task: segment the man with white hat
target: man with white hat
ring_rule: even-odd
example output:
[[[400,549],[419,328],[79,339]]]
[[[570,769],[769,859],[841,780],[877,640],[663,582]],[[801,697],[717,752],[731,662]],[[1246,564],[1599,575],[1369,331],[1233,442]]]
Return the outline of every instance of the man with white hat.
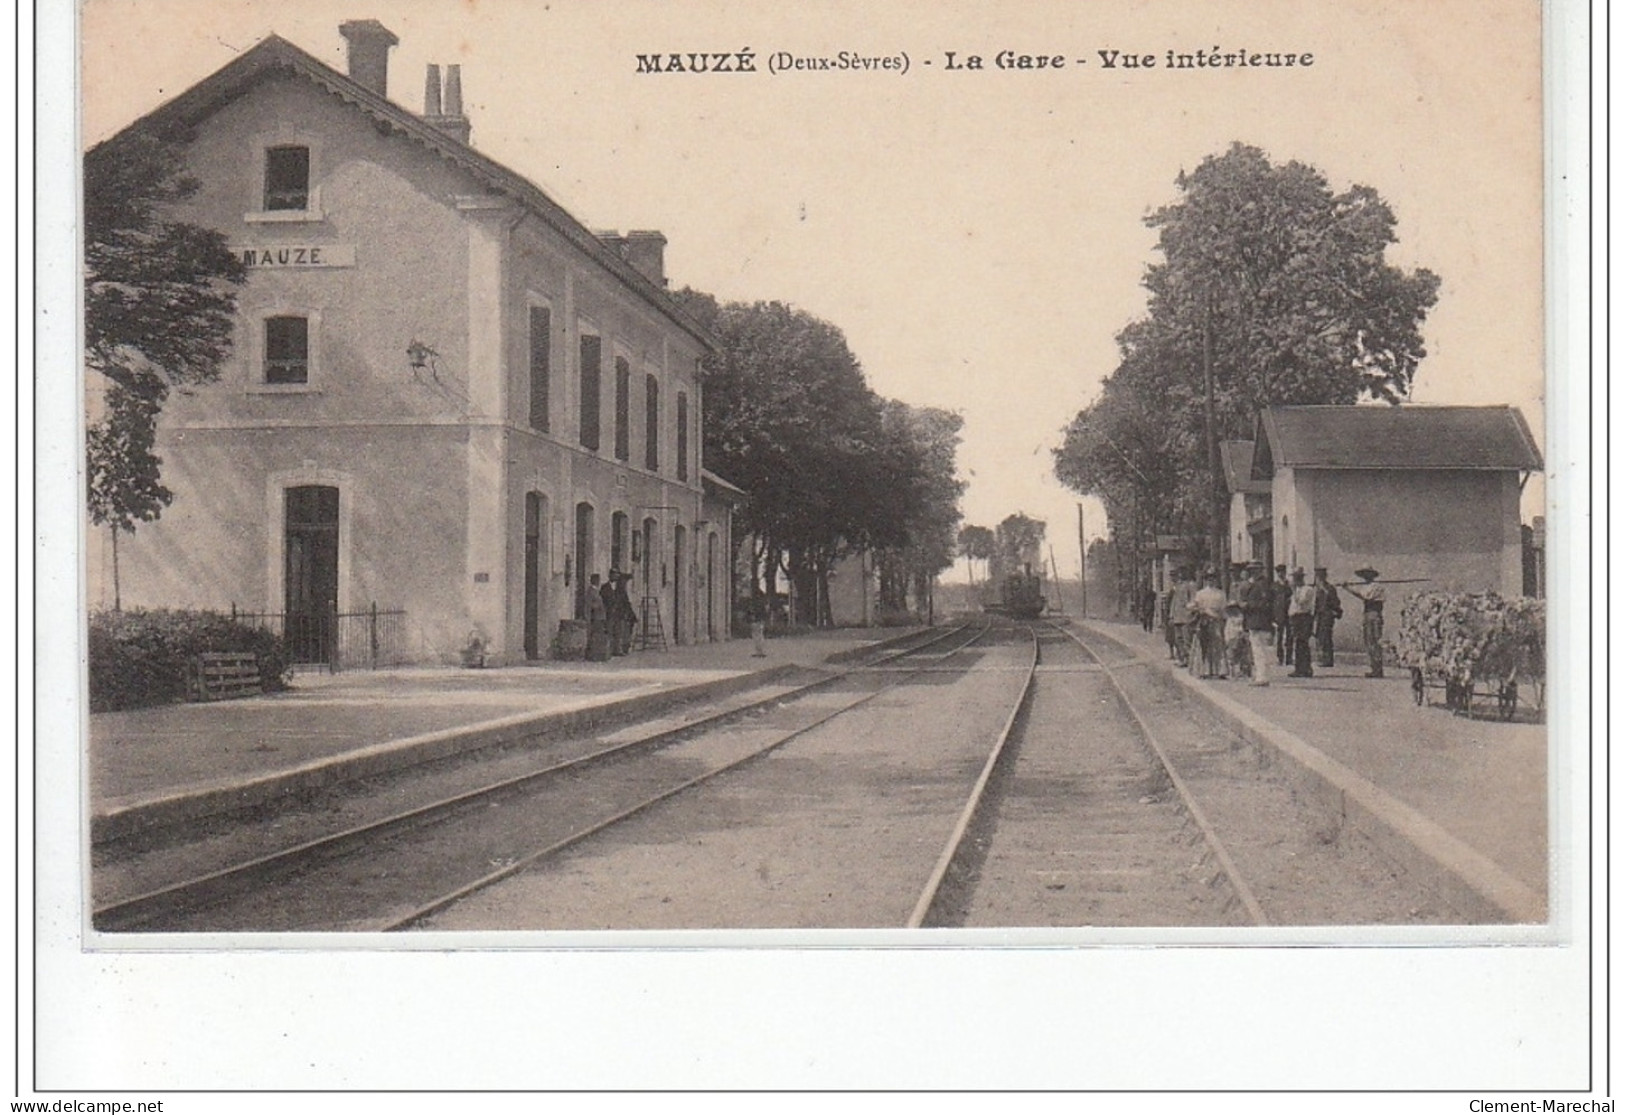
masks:
[[[1305,571],[1300,567],[1293,570],[1289,608],[1289,621],[1291,644],[1290,661],[1294,665],[1290,677],[1313,677],[1312,661],[1310,651],[1315,595],[1314,585],[1305,584]]]

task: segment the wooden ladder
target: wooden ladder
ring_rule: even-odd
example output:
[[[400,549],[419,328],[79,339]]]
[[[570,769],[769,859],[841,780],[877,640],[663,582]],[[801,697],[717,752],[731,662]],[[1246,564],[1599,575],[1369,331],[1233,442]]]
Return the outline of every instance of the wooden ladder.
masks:
[[[668,649],[662,626],[658,597],[645,596],[642,601],[642,615],[639,649],[646,650],[655,645],[662,651]]]

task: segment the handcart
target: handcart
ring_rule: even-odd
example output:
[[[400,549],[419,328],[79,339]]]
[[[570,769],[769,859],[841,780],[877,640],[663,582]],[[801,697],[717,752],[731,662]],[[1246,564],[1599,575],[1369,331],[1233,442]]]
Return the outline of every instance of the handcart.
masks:
[[[1413,697],[1418,706],[1426,705],[1429,688],[1443,688],[1445,707],[1459,715],[1471,716],[1474,699],[1492,700],[1500,719],[1510,721],[1516,714],[1523,685],[1533,693],[1536,709],[1544,709],[1545,681],[1544,610],[1543,601],[1486,594],[1423,592],[1407,600],[1402,616],[1398,649],[1401,662],[1410,668]]]

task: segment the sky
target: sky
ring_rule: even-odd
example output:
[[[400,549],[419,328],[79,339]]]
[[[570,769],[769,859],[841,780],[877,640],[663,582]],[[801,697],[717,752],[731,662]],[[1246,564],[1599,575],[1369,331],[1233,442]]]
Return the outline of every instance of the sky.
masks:
[[[1144,216],[1177,198],[1176,176],[1238,140],[1319,168],[1337,191],[1363,182],[1388,200],[1399,222],[1390,262],[1434,270],[1443,280],[1413,398],[1422,403],[1514,403],[1543,439],[1542,169],[1539,5],[1525,0],[1306,0],[1181,3],[811,3],[798,5],[498,0],[377,0],[351,8],[324,0],[86,0],[81,10],[82,145],[100,141],[274,32],[343,71],[342,20],[377,17],[401,38],[391,57],[390,98],[421,112],[425,63],[460,63],[475,147],[533,180],[589,227],[664,231],[670,280],[732,300],[781,299],[840,326],[879,394],[964,415],[960,462],[966,522],[990,526],[1016,510],[1046,521],[1060,574],[1076,576],[1078,497],[1053,479],[1051,449],[1116,364],[1115,334],[1145,310],[1140,278],[1156,252]],[[637,54],[751,51],[757,73],[638,73]],[[1166,52],[1309,52],[1311,66],[1169,70]],[[838,58],[907,58],[907,70],[767,70],[774,55]],[[1064,59],[1062,68],[999,69],[998,51]],[[1154,57],[1156,66],[1104,68],[1101,51]],[[1089,536],[1105,534],[1104,511],[1083,500]],[[1539,512],[1539,481],[1525,499],[1525,515]]]

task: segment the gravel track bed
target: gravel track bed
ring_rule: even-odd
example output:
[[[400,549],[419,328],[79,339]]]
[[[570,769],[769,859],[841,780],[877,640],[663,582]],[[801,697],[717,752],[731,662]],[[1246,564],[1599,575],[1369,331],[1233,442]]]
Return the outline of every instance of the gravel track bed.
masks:
[[[719,701],[691,703],[648,721],[589,736],[541,740],[442,759],[383,776],[340,784],[322,793],[272,808],[215,818],[178,830],[168,830],[95,847],[92,851],[94,897],[98,907],[289,848],[497,782],[661,732],[680,731],[700,717],[736,711],[751,703],[791,697],[793,687],[778,683]],[[743,717],[763,715],[744,711]]]
[[[1245,916],[1222,878],[1215,886],[1219,870],[1105,674],[1085,652],[1060,633],[1041,633],[1042,659],[1030,703],[967,839],[965,854],[934,912],[932,924],[983,927],[1183,926],[1236,924]]]
[[[904,925],[1021,686],[1026,647],[1016,641],[952,655],[952,669],[923,674],[760,758],[623,823],[554,859],[479,892],[425,921],[424,930],[561,929],[897,928]]]
[[[370,841],[363,854],[346,855],[312,866],[282,881],[266,883],[231,903],[183,915],[172,928],[182,930],[253,930],[260,931],[373,929],[408,914],[444,893],[518,861],[640,803],[652,795],[741,758],[769,744],[817,710],[798,701],[796,710],[782,707],[633,758],[611,761],[587,771],[566,771],[533,791],[471,808],[416,829]],[[819,703],[828,703],[835,694],[819,694]]]
[[[1228,849],[1272,925],[1356,925],[1459,924],[1467,919],[1321,804],[1300,794],[1274,754],[1233,733],[1199,701],[1112,641],[1080,631],[1085,643],[1104,657]]]

